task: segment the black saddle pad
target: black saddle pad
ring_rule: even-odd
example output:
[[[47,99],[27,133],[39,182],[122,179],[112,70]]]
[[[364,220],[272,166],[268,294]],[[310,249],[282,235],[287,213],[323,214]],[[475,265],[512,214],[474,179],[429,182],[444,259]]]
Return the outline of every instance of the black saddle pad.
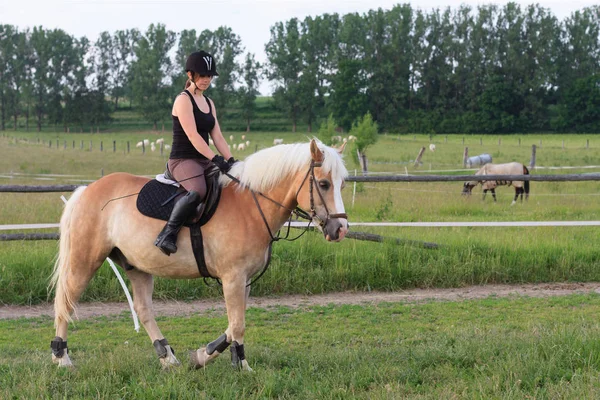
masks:
[[[153,179],[146,183],[138,195],[137,202],[137,209],[144,215],[149,217],[166,221],[168,220],[174,207],[175,201],[179,194],[185,193],[185,189],[171,185],[165,184]],[[208,200],[210,204],[206,204],[202,209],[199,224],[204,225],[212,216],[217,207],[220,196],[220,188],[217,184],[209,184],[209,191],[213,190],[217,193],[208,193],[204,202]],[[185,223],[185,226],[189,227],[193,225],[192,219]]]

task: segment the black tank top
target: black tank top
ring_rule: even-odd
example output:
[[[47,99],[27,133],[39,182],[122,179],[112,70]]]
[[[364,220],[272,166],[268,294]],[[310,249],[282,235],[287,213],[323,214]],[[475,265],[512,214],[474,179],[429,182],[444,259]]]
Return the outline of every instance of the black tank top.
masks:
[[[172,116],[173,120],[173,140],[171,152],[169,158],[172,159],[208,159],[197,151],[187,136],[177,116]],[[189,97],[193,107],[193,113],[196,126],[197,132],[208,145],[209,133],[214,127],[215,123],[215,119],[212,113],[212,106],[207,96],[204,96],[209,107],[208,113],[202,112],[197,105],[191,93],[187,89],[182,93],[186,93]]]

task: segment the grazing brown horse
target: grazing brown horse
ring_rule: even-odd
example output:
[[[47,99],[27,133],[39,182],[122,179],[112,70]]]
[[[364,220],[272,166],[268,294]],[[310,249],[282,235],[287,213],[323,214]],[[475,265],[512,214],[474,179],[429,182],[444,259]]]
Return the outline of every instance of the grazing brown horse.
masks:
[[[522,203],[523,199],[523,193],[525,193],[526,200],[528,199],[530,188],[529,181],[474,181],[464,182],[462,193],[464,195],[470,195],[474,187],[481,183],[483,188],[483,198],[484,200],[488,190],[492,191],[491,192],[495,203],[496,199],[495,188],[502,185],[513,186],[515,189],[515,196],[511,205],[515,204],[520,194]],[[479,176],[484,175],[529,175],[529,170],[523,164],[516,162],[510,162],[512,163],[500,164],[486,164],[477,171],[475,175]]]
[[[347,172],[340,154],[342,150],[335,150],[313,140],[309,143],[281,145],[262,150],[235,164],[229,173],[240,181],[221,176],[222,193],[218,207],[212,218],[202,227],[205,261],[210,274],[221,280],[228,318],[228,327],[218,339],[191,353],[191,363],[197,367],[203,367],[231,345],[232,363],[239,368],[250,370],[244,354],[245,313],[251,278],[265,267],[269,257],[272,240],[271,233],[280,229],[297,206],[307,211],[329,242],[342,240],[349,229],[341,194]],[[51,343],[53,361],[61,366],[72,366],[67,347],[68,322],[82,293],[104,260],[109,256],[125,269],[133,289],[134,307],[156,350],[163,366],[179,365],[174,352],[157,326],[152,307],[153,276],[172,278],[199,278],[200,274],[193,252],[188,228],[183,228],[178,238],[178,251],[168,257],[152,244],[165,222],[142,215],[136,208],[136,196],[128,196],[139,191],[149,179],[124,173],[115,173],[102,178],[88,186],[78,188],[67,203],[60,222],[60,247],[51,283],[56,290],[54,305],[56,336]]]

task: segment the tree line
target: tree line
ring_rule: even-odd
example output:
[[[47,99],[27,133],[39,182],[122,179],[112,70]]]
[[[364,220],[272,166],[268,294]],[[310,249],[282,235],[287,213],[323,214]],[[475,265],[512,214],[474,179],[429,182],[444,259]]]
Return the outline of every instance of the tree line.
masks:
[[[173,97],[182,89],[185,79],[183,68],[187,54],[202,48],[215,56],[219,73],[210,90],[224,122],[232,109],[241,114],[249,127],[256,111],[255,101],[261,79],[268,79],[274,87],[273,102],[290,120],[294,131],[299,123],[307,125],[309,130],[331,115],[337,126],[347,130],[368,112],[381,131],[428,133],[502,133],[548,131],[567,132],[600,132],[600,5],[576,11],[561,22],[549,10],[536,4],[522,7],[513,2],[503,6],[485,5],[474,8],[469,6],[424,11],[405,4],[390,9],[340,15],[331,14],[279,22],[271,27],[269,41],[265,45],[267,65],[260,65],[251,53],[244,54],[241,38],[227,27],[199,32],[188,30],[176,33],[159,24],[153,24],[143,33],[135,29],[111,33],[103,32],[93,44],[86,37],[76,38],[59,29],[49,30],[39,27],[22,30],[10,25],[0,25],[0,129],[15,126],[20,118],[29,129],[30,118],[40,130],[43,122],[73,129],[107,124],[118,103],[126,99],[140,111],[145,119],[156,125],[168,119]]]

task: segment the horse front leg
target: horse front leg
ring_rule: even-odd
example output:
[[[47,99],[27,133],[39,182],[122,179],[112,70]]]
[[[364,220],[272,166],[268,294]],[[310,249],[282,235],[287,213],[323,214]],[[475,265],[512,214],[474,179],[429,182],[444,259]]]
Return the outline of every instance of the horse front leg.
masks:
[[[153,278],[150,274],[135,269],[126,271],[132,285],[134,301],[134,308],[150,338],[156,351],[163,368],[167,368],[180,365],[180,363],[175,356],[175,351],[169,344],[162,334],[156,322],[152,306]]]
[[[482,200],[485,201],[485,198],[488,190],[486,189],[483,190],[483,195]]]
[[[496,196],[495,189],[491,189],[492,196],[495,203],[497,201]]]
[[[233,368],[252,371],[245,357],[244,346],[245,322],[245,312],[249,290],[246,286],[246,281],[237,277],[235,280],[223,280],[223,291],[225,299],[229,325],[225,333],[205,347],[197,349],[191,353],[191,364],[196,368],[200,368],[204,367],[224,352],[227,347],[231,346],[231,357]]]

